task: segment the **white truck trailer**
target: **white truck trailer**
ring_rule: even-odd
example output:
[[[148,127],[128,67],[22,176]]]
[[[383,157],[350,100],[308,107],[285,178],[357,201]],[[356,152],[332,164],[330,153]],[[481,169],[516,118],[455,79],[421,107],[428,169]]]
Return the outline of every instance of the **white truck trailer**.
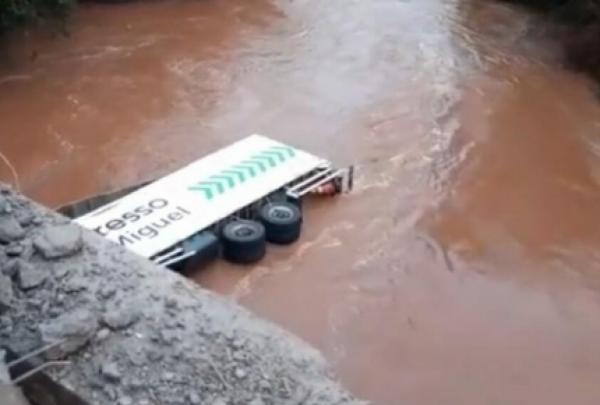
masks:
[[[306,194],[320,192],[335,194],[352,190],[353,168],[336,169],[328,160],[260,135],[252,135],[194,162],[170,175],[124,192],[114,193],[99,199],[83,201],[61,210],[73,216],[89,211],[74,219],[78,224],[95,232],[158,264],[176,268],[188,263],[196,266],[222,255],[228,260],[238,263],[253,263],[265,256],[266,242],[290,244],[299,238],[302,224],[301,200]],[[98,200],[108,204],[98,208]]]

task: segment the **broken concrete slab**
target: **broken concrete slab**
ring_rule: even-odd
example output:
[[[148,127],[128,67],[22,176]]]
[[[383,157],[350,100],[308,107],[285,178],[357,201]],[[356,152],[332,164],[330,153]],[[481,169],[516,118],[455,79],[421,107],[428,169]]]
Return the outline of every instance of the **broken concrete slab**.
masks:
[[[83,245],[82,234],[82,229],[73,224],[65,224],[45,228],[33,241],[34,246],[44,259],[56,259],[71,256],[77,253],[81,250]]]
[[[303,341],[220,296],[205,290],[177,274],[158,267],[93,233],[65,224],[65,219],[31,203],[29,208],[40,221],[40,227],[27,227],[22,244],[33,243],[38,254],[11,260],[23,260],[36,269],[48,269],[46,279],[35,288],[24,290],[14,288],[9,277],[0,278],[0,290],[7,289],[12,296],[6,303],[0,327],[0,339],[10,340],[12,352],[24,354],[44,344],[66,340],[46,355],[51,359],[63,358],[70,361],[70,367],[61,370],[51,368],[46,372],[56,382],[71,389],[87,402],[96,405],[133,404],[207,404],[246,405],[250,403],[269,405],[300,403],[319,405],[356,405],[361,403],[344,390],[333,378],[323,357]],[[6,245],[0,245],[0,257],[6,257]],[[3,194],[9,201],[14,196],[8,191]],[[22,205],[15,203],[15,216]]]
[[[25,231],[19,223],[12,215],[5,215],[0,215],[0,243],[9,243],[18,240],[22,239],[25,235]]]

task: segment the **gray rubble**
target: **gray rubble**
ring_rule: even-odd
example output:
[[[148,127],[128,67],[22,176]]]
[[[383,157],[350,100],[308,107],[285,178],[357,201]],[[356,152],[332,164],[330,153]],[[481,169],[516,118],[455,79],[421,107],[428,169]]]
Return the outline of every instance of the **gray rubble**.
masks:
[[[49,359],[70,360],[71,366],[64,368],[49,368],[48,375],[58,383],[74,392],[91,405],[171,405],[206,404],[223,405],[362,404],[337,383],[322,356],[301,340],[222,297],[208,291],[175,273],[155,266],[92,233],[66,223],[65,219],[13,193],[0,185],[0,207],[10,207],[1,214],[0,275],[0,346],[22,355],[49,343],[61,343],[46,354]]]
[[[64,342],[52,351],[51,357],[57,359],[76,351],[85,345],[95,333],[98,325],[98,320],[96,314],[85,307],[66,312],[55,318],[44,319],[38,328],[40,338],[42,345],[48,345],[57,342]]]
[[[38,252],[40,252],[43,258],[48,259],[56,259],[72,255],[79,252],[83,246],[81,229],[73,224],[65,224],[46,227],[33,239],[33,243]]]
[[[12,280],[8,277],[0,273],[0,313],[1,313],[7,310],[11,307],[14,296],[12,284]]]
[[[27,262],[21,260],[16,262],[16,264],[18,275],[18,284],[20,289],[27,290],[38,287],[43,284],[47,277],[47,273],[42,269]]]
[[[25,231],[15,217],[9,214],[2,214],[0,217],[0,243],[10,243],[10,242],[22,239],[25,235]]]

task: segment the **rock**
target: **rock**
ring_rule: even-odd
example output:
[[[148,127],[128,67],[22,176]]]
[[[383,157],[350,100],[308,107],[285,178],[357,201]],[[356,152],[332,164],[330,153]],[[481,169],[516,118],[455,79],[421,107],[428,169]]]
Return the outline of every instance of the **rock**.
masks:
[[[18,240],[23,239],[25,235],[25,231],[19,223],[13,216],[5,215],[0,215],[0,243],[9,243]]]
[[[8,277],[4,275],[0,274],[0,313],[10,309],[14,295],[12,284],[12,280]]]
[[[96,340],[99,342],[103,341],[108,338],[110,334],[110,330],[106,328],[102,328],[96,335]]]
[[[61,314],[63,313],[63,309],[58,307],[51,307],[48,312],[47,315],[50,317],[57,317]]]
[[[166,299],[165,297],[164,303],[165,307],[171,309],[178,309],[179,306],[178,303],[177,299],[169,297],[167,297]]]
[[[35,216],[34,216],[32,220],[32,224],[36,226],[38,226],[42,225],[44,221],[43,220],[41,217]]]
[[[72,294],[81,292],[87,290],[89,281],[83,276],[80,275],[76,277],[71,277],[67,282],[63,283],[62,288],[63,291],[68,294]]]
[[[103,389],[105,393],[111,401],[112,402],[109,403],[114,404],[117,397],[117,393],[115,387],[111,386],[112,385],[105,384],[103,388]]]
[[[272,386],[270,382],[268,380],[264,379],[263,379],[259,381],[259,387],[262,391],[269,392],[272,390]]]
[[[113,305],[107,308],[102,319],[107,326],[114,330],[119,330],[130,326],[137,322],[140,318],[140,312],[135,305],[118,304],[117,306]]]
[[[16,276],[18,272],[19,268],[19,264],[17,260],[13,259],[13,260],[6,261],[2,266],[2,274],[6,276],[11,278]]]
[[[228,405],[228,401],[222,398],[217,398],[210,404],[213,405]]]
[[[121,374],[118,367],[117,363],[113,362],[108,362],[103,364],[100,368],[100,372],[107,381],[115,383],[121,381]]]
[[[6,336],[10,335],[13,331],[13,326],[14,324],[12,318],[8,316],[3,316],[1,317],[0,318],[0,330],[2,334]]]
[[[107,300],[116,294],[116,288],[112,285],[105,285],[98,291],[96,295],[97,295],[99,299]]]
[[[44,229],[42,233],[35,238],[33,242],[36,249],[44,258],[49,260],[71,256],[81,251],[83,245],[82,232],[80,228],[73,224],[67,224],[50,227]]]
[[[40,299],[35,298],[31,298],[28,302],[27,305],[33,309],[35,310],[39,310],[43,305],[44,304],[42,300]]]
[[[176,331],[165,329],[163,329],[160,333],[160,338],[162,342],[162,343],[170,345],[171,344],[181,340],[180,334]]]
[[[149,350],[146,355],[149,361],[152,362],[156,362],[160,360],[164,357],[163,353],[157,350]]]
[[[124,396],[120,398],[118,402],[119,405],[131,405],[133,404],[133,400],[129,397],[128,396]]]
[[[23,253],[24,249],[20,244],[12,243],[5,250],[6,255],[10,257],[17,257],[21,255]]]
[[[129,380],[128,380],[126,384],[130,389],[135,390],[141,390],[147,387],[147,383],[141,380],[134,378]]]
[[[248,405],[264,405],[264,401],[260,398],[256,398],[252,400]]]
[[[48,344],[62,340],[66,340],[55,350],[48,351],[49,358],[54,359],[62,357],[66,354],[72,353],[85,346],[96,330],[98,322],[96,315],[89,310],[85,309],[78,309],[71,312],[63,314],[57,318],[47,320],[39,326],[39,332],[43,343]]]
[[[16,216],[18,221],[20,225],[26,227],[32,224],[34,217],[33,213],[30,210],[26,209],[20,209]]]
[[[23,290],[27,290],[35,288],[43,284],[47,277],[47,273],[46,272],[35,267],[27,262],[20,260],[18,263],[18,283],[19,287]]]
[[[137,367],[144,366],[147,362],[147,355],[144,348],[141,344],[137,344],[128,349],[126,354],[123,357],[128,359],[130,363]]]
[[[238,379],[242,379],[246,378],[247,374],[247,373],[244,369],[240,368],[236,368],[234,372],[235,377]]]
[[[193,405],[197,405],[201,404],[201,399],[199,395],[195,392],[192,392],[188,394],[188,402]]]
[[[57,280],[61,280],[69,275],[72,271],[73,270],[69,267],[65,266],[61,266],[57,268],[54,273]]]
[[[6,197],[2,196],[0,196],[0,214],[4,214],[9,213],[12,211],[12,206],[11,204]]]

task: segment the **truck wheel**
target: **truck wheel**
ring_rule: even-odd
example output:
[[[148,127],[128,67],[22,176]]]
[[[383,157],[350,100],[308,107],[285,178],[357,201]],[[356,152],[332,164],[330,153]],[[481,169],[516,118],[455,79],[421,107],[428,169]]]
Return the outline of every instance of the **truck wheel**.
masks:
[[[270,242],[277,244],[290,244],[296,241],[299,237],[301,232],[302,220],[301,212],[297,205],[284,201],[267,203],[260,209],[259,217],[265,228],[266,234],[266,239]]]
[[[249,264],[257,262],[265,256],[266,250],[265,228],[261,223],[250,220],[239,220],[228,223],[223,229],[222,235],[223,243],[223,256],[228,260],[234,263],[243,264]]]

